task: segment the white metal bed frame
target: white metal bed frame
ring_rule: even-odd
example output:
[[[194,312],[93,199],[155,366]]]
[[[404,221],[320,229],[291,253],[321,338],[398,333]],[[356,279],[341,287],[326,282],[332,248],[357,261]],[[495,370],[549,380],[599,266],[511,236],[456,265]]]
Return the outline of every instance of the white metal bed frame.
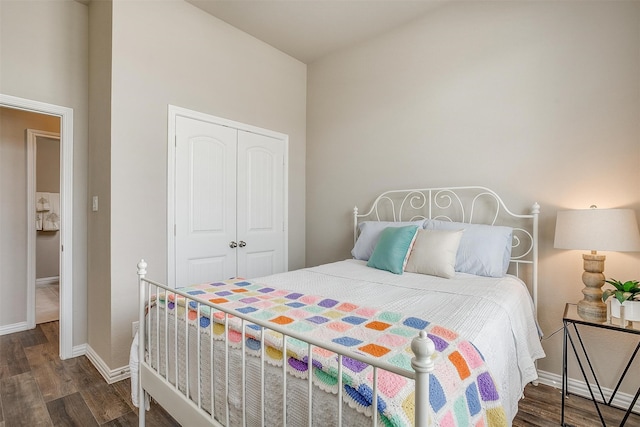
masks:
[[[318,341],[271,323],[248,318],[245,314],[210,302],[146,278],[146,262],[142,259],[138,264],[139,306],[138,372],[139,426],[145,426],[145,393],[149,394],[165,408],[177,421],[186,426],[223,426],[216,419],[224,419],[229,426],[229,404],[226,398],[225,414],[216,414],[212,392],[211,413],[204,409],[199,386],[203,380],[198,369],[198,379],[197,396],[190,396],[188,371],[189,345],[179,351],[185,351],[185,391],[180,390],[181,380],[177,363],[178,315],[173,316],[175,336],[174,354],[175,368],[175,384],[170,381],[168,367],[164,371],[164,375],[146,359],[146,340],[151,339],[154,331],[160,342],[160,316],[156,315],[156,323],[147,320],[152,309],[151,296],[163,292],[185,298],[185,306],[191,302],[195,303],[198,320],[203,306],[225,313],[224,324],[227,330],[229,315],[241,318],[242,349],[242,398],[243,425],[246,425],[246,404],[244,383],[245,373],[245,327],[248,323],[260,326],[261,370],[261,425],[265,426],[264,331],[269,329],[307,343],[309,355],[313,347],[320,347],[338,354],[338,389],[336,409],[340,426],[342,422],[343,383],[342,378],[342,357],[349,357],[373,366],[373,402],[377,402],[377,373],[380,368],[415,380],[415,401],[424,403],[415,405],[415,426],[422,427],[428,426],[429,376],[434,367],[432,359],[436,347],[423,330],[412,340],[411,347],[415,355],[411,363],[413,371],[402,369],[347,350],[343,347]],[[496,224],[501,213],[516,220],[531,220],[531,228],[514,227],[514,248],[525,247],[511,259],[519,276],[521,264],[531,264],[531,290],[537,314],[537,242],[539,205],[535,203],[530,214],[520,215],[512,213],[496,193],[484,187],[451,187],[443,188],[396,190],[383,193],[375,200],[371,209],[366,214],[358,214],[357,206],[353,211],[354,241],[357,237],[359,221],[368,218],[376,220],[406,221],[424,218],[439,219],[471,223],[479,209],[486,213],[486,200],[496,211],[490,215],[489,224]],[[312,375],[308,375],[308,425],[312,425],[312,409],[313,388]],[[283,363],[283,419],[286,426],[287,363]],[[211,345],[213,340],[202,344],[201,333],[196,333],[197,362],[200,367],[202,345]],[[229,377],[228,354],[230,345],[226,341],[225,394],[227,394]],[[185,340],[189,339],[189,323],[184,321]],[[167,329],[168,316],[164,316],[165,344],[168,336]],[[156,360],[160,360],[160,343],[156,346]],[[372,426],[378,426],[378,416],[372,416]],[[210,351],[209,366],[213,366],[213,351]],[[308,360],[308,372],[311,372],[312,360],[311,356]],[[522,236],[529,240],[529,244],[524,246]],[[213,391],[213,372],[209,383]],[[284,343],[283,354],[286,354],[286,339]],[[168,343],[163,351],[168,352]],[[160,310],[157,303],[154,310]],[[464,193],[472,193],[468,198]]]

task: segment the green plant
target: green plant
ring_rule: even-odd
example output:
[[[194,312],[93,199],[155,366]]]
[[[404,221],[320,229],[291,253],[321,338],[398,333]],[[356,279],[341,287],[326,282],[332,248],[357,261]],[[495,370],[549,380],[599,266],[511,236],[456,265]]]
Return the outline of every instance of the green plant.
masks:
[[[606,280],[606,282],[614,286],[617,289],[606,289],[603,293],[602,300],[605,301],[612,295],[621,303],[628,300],[636,300],[640,301],[640,283],[636,280],[632,280],[624,282],[619,281],[614,279]]]

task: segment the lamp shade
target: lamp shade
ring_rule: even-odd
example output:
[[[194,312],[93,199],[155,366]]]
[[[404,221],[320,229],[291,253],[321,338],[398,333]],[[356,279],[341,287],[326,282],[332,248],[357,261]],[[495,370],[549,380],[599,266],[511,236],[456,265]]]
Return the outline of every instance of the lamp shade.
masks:
[[[592,209],[558,211],[557,216],[554,247],[561,249],[573,249],[597,251],[640,251],[640,235],[634,210],[628,209]]]

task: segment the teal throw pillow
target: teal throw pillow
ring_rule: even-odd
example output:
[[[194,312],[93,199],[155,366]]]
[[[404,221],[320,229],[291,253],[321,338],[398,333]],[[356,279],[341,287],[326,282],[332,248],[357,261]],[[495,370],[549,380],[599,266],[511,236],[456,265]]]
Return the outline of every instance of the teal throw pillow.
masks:
[[[411,226],[395,227],[388,227],[383,230],[371,256],[367,262],[367,266],[382,270],[385,270],[397,274],[402,274],[413,243],[417,234],[418,226],[412,225]]]

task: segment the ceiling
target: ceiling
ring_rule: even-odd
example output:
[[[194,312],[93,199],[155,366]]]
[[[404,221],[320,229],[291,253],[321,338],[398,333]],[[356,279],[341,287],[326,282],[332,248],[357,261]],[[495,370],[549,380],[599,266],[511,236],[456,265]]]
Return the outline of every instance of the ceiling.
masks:
[[[186,0],[193,5],[303,62],[309,64],[323,56],[391,30],[419,17],[443,2],[436,0]]]

